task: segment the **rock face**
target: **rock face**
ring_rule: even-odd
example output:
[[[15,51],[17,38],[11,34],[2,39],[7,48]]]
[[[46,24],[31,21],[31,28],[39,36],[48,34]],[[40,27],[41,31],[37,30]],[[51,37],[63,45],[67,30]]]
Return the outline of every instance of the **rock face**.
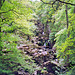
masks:
[[[44,32],[44,27],[43,29],[44,26],[40,23],[38,24],[36,24],[38,28],[37,28],[35,32],[36,32],[36,36],[32,38],[31,42],[33,43],[29,44],[24,44],[20,46],[16,47],[19,49],[23,51],[23,53],[27,54],[33,57],[33,61],[34,59],[36,63],[43,68],[43,67],[47,67],[46,68],[45,72],[44,70],[42,74],[40,70],[35,72],[33,75],[57,75],[55,72],[56,67],[58,67],[58,63],[55,61],[57,63],[51,62],[51,61],[55,59],[56,59],[56,55],[54,54],[56,51],[56,49],[51,47],[50,42],[48,42],[48,35],[46,38],[45,34],[46,35]],[[21,74],[24,75],[30,75],[28,74]]]

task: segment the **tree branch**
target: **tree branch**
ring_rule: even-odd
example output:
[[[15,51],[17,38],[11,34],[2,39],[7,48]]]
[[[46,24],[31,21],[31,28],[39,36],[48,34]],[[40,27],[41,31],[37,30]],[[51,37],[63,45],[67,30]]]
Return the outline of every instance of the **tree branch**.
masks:
[[[0,0],[0,10],[2,6],[5,1],[6,0]]]
[[[20,15],[24,15],[21,13],[20,13],[13,9],[11,9],[7,11],[0,12],[0,14],[7,13],[10,11],[14,12]]]
[[[7,11],[0,12],[0,14],[10,12],[8,11],[12,11],[12,9],[11,9]]]
[[[70,3],[58,0],[55,1],[58,1],[62,3],[71,5],[75,6],[75,4]]]
[[[59,0],[57,0],[52,3],[53,4],[57,1],[59,1],[61,3],[68,4],[74,6],[75,6],[75,4],[70,3]],[[52,4],[50,3],[51,2],[47,3],[42,0],[41,1],[45,4]]]
[[[52,8],[53,6],[56,2],[55,0],[52,4]]]

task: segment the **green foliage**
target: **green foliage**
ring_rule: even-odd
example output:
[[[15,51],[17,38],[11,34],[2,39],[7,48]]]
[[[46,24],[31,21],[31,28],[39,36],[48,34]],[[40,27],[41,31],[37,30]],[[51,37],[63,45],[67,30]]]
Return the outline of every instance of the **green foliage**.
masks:
[[[67,56],[69,56],[69,62],[72,62],[70,63],[75,64],[75,32],[75,7],[68,5],[68,11],[69,23],[69,27],[70,28],[66,29],[66,20],[65,9],[65,5],[61,4],[62,3],[56,2],[53,6],[44,4],[41,2],[32,2],[28,0],[5,0],[5,2],[2,1],[4,0],[1,0],[0,14],[0,25],[1,29],[0,38],[1,36],[0,43],[0,73],[4,73],[9,74],[15,71],[17,71],[18,68],[22,67],[27,71],[31,73],[36,70],[36,66],[37,67],[33,60],[32,61],[31,57],[27,56],[22,53],[22,51],[18,50],[17,51],[17,46],[19,41],[23,39],[20,38],[27,39],[23,36],[31,36],[33,35],[33,31],[37,28],[33,25],[35,24],[31,22],[28,20],[35,19],[36,17],[36,21],[38,19],[44,26],[44,33],[47,29],[47,25],[49,25],[51,32],[49,37],[51,42],[56,41],[55,46],[57,50],[56,53],[60,60],[65,64],[65,63],[67,60]],[[72,67],[70,71],[70,68],[69,71],[60,75],[73,75],[74,71],[75,73],[74,68],[75,68],[74,66],[72,70]],[[53,3],[54,0],[44,0],[45,2],[49,2]],[[74,3],[75,3],[75,1],[74,0],[70,0],[69,2]],[[68,0],[64,0],[67,2],[69,1]],[[34,14],[34,19],[33,17]],[[44,71],[43,69],[42,71]],[[65,61],[62,61],[63,60]]]
[[[65,28],[61,30],[57,33],[55,35],[56,39],[55,37],[56,42],[55,46],[60,46],[64,41],[65,43],[65,41],[67,37],[67,29]],[[62,39],[62,40],[61,41],[61,39]]]
[[[53,46],[55,46],[57,50],[56,51],[57,56],[59,59],[60,64],[62,65],[63,62],[63,67],[64,65],[67,61],[68,60],[69,60],[68,64],[69,63],[75,64],[75,33],[74,35],[75,31],[75,7],[70,5],[66,5],[68,6],[67,11],[68,9],[68,15],[69,23],[68,21],[69,26],[67,30],[66,14],[65,9],[66,11],[66,8],[65,3],[64,5],[58,2],[58,3],[56,2],[53,6],[53,8],[49,5],[48,4],[40,3],[40,6],[36,9],[38,9],[36,12],[39,18],[38,19],[44,24],[44,28],[47,24],[50,25],[51,32],[49,38],[51,42],[56,41],[55,45]],[[71,68],[71,72],[69,68],[69,71],[63,74],[60,75],[72,75],[73,71]],[[65,2],[67,2],[74,3],[75,5],[75,1],[73,0],[67,1],[69,0],[65,0]],[[45,2],[49,2],[53,3],[53,0],[42,0]],[[69,55],[69,59],[68,57]]]
[[[71,7],[72,9],[69,9],[69,20],[70,22],[69,22],[69,26],[68,29],[62,29],[62,30],[60,30],[59,32],[55,34],[55,36],[56,37],[55,40],[56,40],[56,43],[55,45],[57,49],[57,52],[56,53],[58,58],[59,58],[59,60],[63,59],[62,63],[60,63],[62,65],[63,62],[63,67],[67,61],[68,59],[68,63],[75,64],[75,34],[74,33],[75,33],[75,14],[73,14],[73,9],[74,7]],[[71,68],[72,69],[67,72],[65,74],[60,74],[60,75],[71,75],[74,74],[74,70]],[[67,59],[67,57],[70,57]],[[74,65],[73,68],[75,67]],[[69,35],[69,36],[68,36]],[[72,67],[72,66],[71,67]]]
[[[68,71],[65,73],[61,73],[57,75],[75,75],[75,67],[72,68]]]
[[[51,34],[50,32],[49,39],[51,42],[52,43],[54,41],[56,32],[52,32]]]
[[[68,10],[67,8],[68,12],[69,22],[69,27],[67,31],[66,27],[67,28],[66,22],[67,24],[66,19],[66,11],[65,13],[66,8],[65,5],[62,4],[58,2],[57,4],[57,2],[52,6],[54,6],[52,9],[51,5],[45,4],[43,2],[41,3],[36,3],[40,5],[38,7],[37,5],[36,16],[37,14],[39,18],[37,18],[41,21],[42,25],[43,23],[45,28],[47,26],[45,25],[50,25],[51,32],[49,38],[51,42],[56,41],[55,45],[53,46],[56,46],[57,50],[57,57],[63,58],[65,60],[64,64],[65,63],[67,59],[67,55],[70,55],[69,63],[70,62],[74,61],[74,51],[75,53],[74,49],[75,51],[75,45],[74,47],[75,43],[74,44],[75,40],[74,36],[75,37],[74,35],[75,31],[74,32],[75,28],[74,30],[75,26],[75,19],[74,6],[68,5]],[[48,1],[44,0],[42,1],[47,2],[51,2],[51,3],[54,1],[50,0],[46,0]],[[75,1],[71,0],[72,1],[69,1],[71,3],[75,3]],[[69,0],[64,1],[67,2],[69,2],[67,1]],[[71,61],[72,56],[73,58]],[[69,33],[69,38],[68,36]]]
[[[66,59],[68,54],[71,57],[69,58],[69,62],[72,62],[74,65],[75,61],[74,60],[75,60],[74,55],[75,54],[75,38],[74,37],[75,37],[75,34],[74,33],[75,33],[75,25],[74,26],[75,22],[74,22],[74,17],[75,15],[74,14],[73,15],[70,13],[71,18],[70,18],[70,24],[68,30],[64,29],[59,31],[59,32],[55,35],[57,37],[55,39],[56,40],[56,44],[55,45],[57,47],[57,56],[64,59]],[[68,37],[68,34],[69,34],[69,37]],[[71,20],[71,19],[73,19]],[[66,61],[65,62],[66,62]]]
[[[28,6],[27,5],[31,3],[27,0],[26,1],[22,0],[21,1],[19,0],[20,1],[16,0],[5,0],[5,1],[1,7],[0,14],[0,18],[1,32],[0,34],[1,38],[0,43],[1,41],[0,45],[1,43],[0,47],[1,45],[0,54],[0,74],[6,74],[11,75],[12,73],[13,72],[18,70],[18,68],[22,68],[22,67],[29,72],[32,73],[35,71],[37,66],[36,65],[32,59],[30,57],[23,54],[21,53],[23,52],[17,49],[18,41],[22,40],[23,39],[19,38],[27,35],[31,35],[29,36],[33,35],[33,32],[35,29],[34,23],[27,21],[34,17],[32,16],[33,10]],[[26,39],[25,37],[24,39]]]
[[[63,5],[60,10],[56,10],[58,11],[53,15],[53,17],[55,20],[54,27],[55,25],[56,30],[60,30],[66,27],[66,21],[65,10],[65,6]],[[59,27],[59,28],[58,29],[58,27]]]

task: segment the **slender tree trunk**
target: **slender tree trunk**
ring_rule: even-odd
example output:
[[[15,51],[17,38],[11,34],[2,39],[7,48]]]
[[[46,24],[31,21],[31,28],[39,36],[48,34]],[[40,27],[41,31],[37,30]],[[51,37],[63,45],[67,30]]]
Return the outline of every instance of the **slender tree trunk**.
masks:
[[[68,16],[67,5],[66,6],[66,16],[67,28],[68,30],[69,23]],[[68,33],[68,38],[69,36],[69,31]]]
[[[69,25],[68,22],[68,16],[67,5],[66,6],[66,16],[67,26],[67,30]]]
[[[66,17],[67,27],[67,31],[68,29],[69,24],[68,15],[67,4],[66,5]],[[66,67],[67,65],[68,67],[69,61],[69,55],[67,55]],[[69,37],[69,31],[67,36]],[[69,50],[69,49],[68,48],[68,50]]]

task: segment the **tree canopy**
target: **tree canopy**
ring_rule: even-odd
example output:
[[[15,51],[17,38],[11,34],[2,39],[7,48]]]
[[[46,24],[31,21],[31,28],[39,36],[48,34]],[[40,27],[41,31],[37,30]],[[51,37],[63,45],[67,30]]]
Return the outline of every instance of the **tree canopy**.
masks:
[[[42,32],[43,31],[41,35],[44,34],[44,38],[48,37],[46,38],[48,39],[42,39],[44,40],[43,44],[44,43],[50,40],[51,48],[55,48],[54,47],[56,48],[55,56],[56,55],[60,65],[60,67],[62,67],[66,66],[66,70],[64,72],[60,72],[56,74],[59,75],[74,75],[75,71],[75,36],[75,1],[73,0],[42,0],[38,1],[26,0],[0,0],[0,74],[10,75],[14,75],[14,72],[18,70],[20,67],[25,68],[23,69],[31,74],[36,71],[38,66],[35,62],[30,56],[24,54],[23,51],[17,49],[19,48],[16,48],[22,44],[31,43],[32,40],[33,42],[32,38],[36,36],[35,34],[37,34],[36,32],[38,28],[35,24],[40,25],[40,29],[43,26]],[[39,29],[38,33],[40,31]],[[39,68],[38,68],[39,70],[41,69]],[[42,35],[41,37],[43,37]]]

